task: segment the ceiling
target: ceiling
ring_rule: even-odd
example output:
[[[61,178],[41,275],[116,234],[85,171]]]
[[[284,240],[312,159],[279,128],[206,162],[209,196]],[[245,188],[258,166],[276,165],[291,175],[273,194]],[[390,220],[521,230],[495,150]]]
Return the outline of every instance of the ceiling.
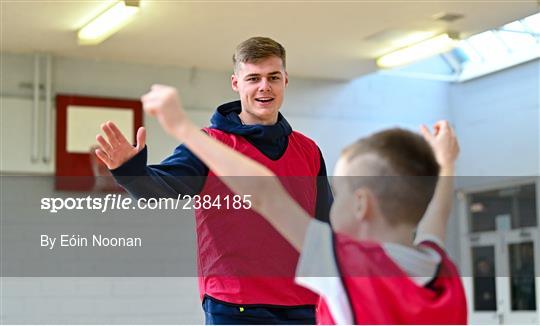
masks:
[[[287,67],[290,75],[305,77],[331,79],[350,79],[376,70],[374,58],[402,45],[398,44],[409,32],[418,31],[444,32],[455,31],[466,37],[536,13],[539,7],[538,1],[413,1],[409,0],[375,1],[141,1],[141,11],[134,21],[98,46],[77,46],[76,32],[88,19],[109,5],[106,1],[13,1],[1,0],[1,50],[8,52],[47,52],[55,55],[147,64],[170,65],[224,71],[231,71],[231,56],[236,44],[252,36],[269,36],[283,44],[287,50]],[[442,13],[463,14],[464,18],[451,22],[445,22],[433,18]]]

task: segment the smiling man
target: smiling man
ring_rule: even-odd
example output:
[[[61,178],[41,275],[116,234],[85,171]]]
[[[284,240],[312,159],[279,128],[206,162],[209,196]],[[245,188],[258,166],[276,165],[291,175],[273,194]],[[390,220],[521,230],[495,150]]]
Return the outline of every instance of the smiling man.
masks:
[[[296,285],[293,278],[299,253],[259,215],[250,210],[227,210],[211,208],[196,210],[199,287],[207,324],[314,324],[317,295]],[[325,164],[318,146],[309,138],[293,130],[285,118],[279,113],[288,81],[285,48],[270,38],[254,37],[240,43],[233,56],[234,72],[231,78],[232,89],[239,94],[240,100],[220,105],[211,119],[211,127],[203,129],[207,134],[271,169],[276,175],[288,177],[284,185],[300,205],[312,216],[322,220],[327,219],[332,199],[326,176]],[[135,197],[175,197],[179,195],[224,196],[223,188],[217,187],[215,174],[184,145],[178,146],[172,155],[159,164],[147,166],[146,134],[144,128],[138,129],[136,146],[131,145],[112,122],[101,125],[108,139],[96,136],[101,148],[95,153],[109,167],[119,183]]]
[[[241,120],[246,124],[251,124],[272,125],[276,123],[278,118],[278,113],[283,101],[283,96],[284,90],[288,83],[288,77],[283,63],[283,59],[276,57],[261,58],[256,60],[252,59],[252,62],[241,60],[248,60],[239,56],[240,58],[233,57],[235,64],[235,73],[231,76],[233,90],[239,93],[241,99],[242,109],[239,115]]]

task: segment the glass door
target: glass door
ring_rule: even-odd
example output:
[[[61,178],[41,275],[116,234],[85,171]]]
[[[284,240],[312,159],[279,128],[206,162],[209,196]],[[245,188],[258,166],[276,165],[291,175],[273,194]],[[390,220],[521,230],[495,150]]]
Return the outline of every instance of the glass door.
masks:
[[[496,253],[500,251],[501,244],[496,233],[486,233],[471,236],[470,243],[469,257],[471,276],[466,278],[468,285],[467,287],[470,310],[475,312],[470,317],[470,323],[475,324],[497,324],[501,323],[503,311],[502,306],[500,303],[501,295],[498,290],[497,282],[500,281],[497,277],[501,257]]]
[[[462,250],[464,281],[469,303],[469,323],[474,324],[539,324],[539,313],[539,256],[538,240],[540,233],[537,225],[538,207],[536,184],[525,184],[504,187],[497,189],[470,192],[460,198],[460,208],[468,229],[464,239],[465,246]]]
[[[502,289],[506,298],[503,308],[505,317],[509,324],[538,324],[538,278],[536,277],[538,269],[538,237],[537,230],[533,228],[527,228],[525,229],[507,232],[503,237],[504,250],[503,248],[504,263],[507,275],[504,279],[505,283]]]

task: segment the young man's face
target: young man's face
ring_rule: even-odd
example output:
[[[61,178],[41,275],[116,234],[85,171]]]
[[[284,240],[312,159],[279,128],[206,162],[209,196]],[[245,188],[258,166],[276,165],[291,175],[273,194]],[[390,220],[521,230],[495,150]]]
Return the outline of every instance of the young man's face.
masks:
[[[239,94],[242,105],[242,109],[241,118],[244,123],[251,124],[260,124],[269,125],[277,123],[278,112],[282,104],[283,100],[284,91],[288,83],[288,77],[280,58],[273,56],[256,63],[239,63],[237,69],[231,78],[232,89]]]

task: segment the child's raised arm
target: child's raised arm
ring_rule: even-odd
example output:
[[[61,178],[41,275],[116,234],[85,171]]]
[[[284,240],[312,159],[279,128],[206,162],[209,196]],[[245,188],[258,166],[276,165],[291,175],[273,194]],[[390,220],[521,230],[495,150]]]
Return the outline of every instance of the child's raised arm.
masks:
[[[160,85],[153,85],[150,92],[141,97],[145,112],[156,117],[165,131],[180,141],[184,142],[188,148],[206,164],[229,187],[236,193],[240,195],[251,195],[252,207],[265,218],[299,251],[301,250],[309,221],[309,215],[290,197],[277,178],[269,169],[205,134],[187,116],[181,105],[177,90],[171,87]]]
[[[454,165],[459,153],[459,145],[453,130],[447,121],[439,121],[434,126],[434,131],[432,134],[427,127],[423,125],[421,129],[422,134],[431,146],[434,152],[436,159],[440,166],[439,180],[438,180],[434,195],[423,217],[418,226],[416,240],[420,240],[430,236],[434,236],[441,241],[445,242],[447,224],[452,207],[454,184]]]

